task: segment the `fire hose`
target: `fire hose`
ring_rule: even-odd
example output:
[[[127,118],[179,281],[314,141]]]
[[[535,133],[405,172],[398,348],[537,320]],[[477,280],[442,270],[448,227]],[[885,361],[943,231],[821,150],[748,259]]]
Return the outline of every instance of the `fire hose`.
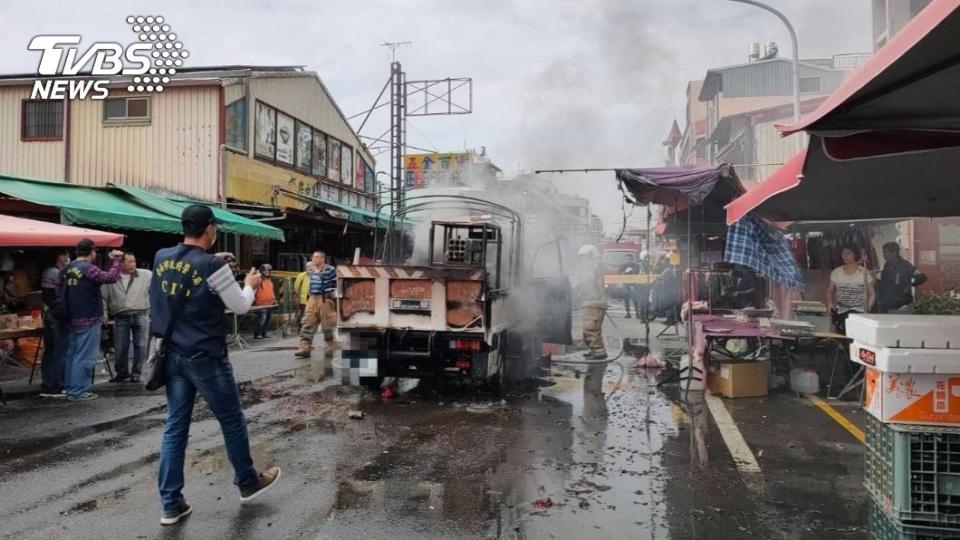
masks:
[[[623,356],[624,348],[623,344],[624,338],[623,332],[606,310],[605,315],[620,337],[621,347],[615,356],[601,360],[587,359],[583,358],[575,359],[555,359],[551,358],[551,363],[564,365],[607,366],[611,364],[615,364],[620,368],[620,373],[617,381],[613,389],[604,399],[608,399],[619,389],[625,374],[625,368],[618,360]]]

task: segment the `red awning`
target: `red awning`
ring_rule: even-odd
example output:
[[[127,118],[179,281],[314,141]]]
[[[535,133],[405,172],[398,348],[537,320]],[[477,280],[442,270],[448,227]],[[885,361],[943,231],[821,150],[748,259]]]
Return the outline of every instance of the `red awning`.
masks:
[[[66,247],[73,246],[83,238],[88,238],[94,241],[98,246],[117,247],[122,246],[124,237],[119,234],[16,217],[0,215],[0,247]]]
[[[731,225],[740,219],[749,212],[772,197],[789,190],[799,185],[801,181],[803,165],[806,158],[807,149],[803,149],[773,173],[770,177],[741,196],[726,205],[727,217],[727,225]]]
[[[955,95],[960,79],[960,53],[957,46],[960,33],[960,0],[933,0],[871,58],[814,111],[794,126],[777,126],[783,134],[788,135],[803,130],[825,136],[848,134],[855,131],[881,129],[960,130],[960,102]]]
[[[897,153],[868,155],[863,152],[877,146],[849,140],[846,147],[835,148],[844,138],[827,138],[811,135],[808,148],[779,168],[770,178],[727,205],[727,223],[733,223],[751,211],[766,219],[774,221],[835,221],[954,216],[960,215],[960,148],[952,146]],[[869,156],[841,159],[836,154],[842,153]]]

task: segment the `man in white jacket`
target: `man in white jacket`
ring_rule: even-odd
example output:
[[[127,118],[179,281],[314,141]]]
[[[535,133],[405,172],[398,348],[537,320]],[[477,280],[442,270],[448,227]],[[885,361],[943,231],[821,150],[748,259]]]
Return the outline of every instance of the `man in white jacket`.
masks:
[[[151,278],[151,271],[144,269],[138,269],[136,257],[133,253],[125,252],[121,264],[121,277],[117,282],[102,286],[102,295],[106,307],[105,312],[114,322],[113,336],[114,340],[114,351],[115,375],[111,382],[119,382],[128,381],[134,383],[140,382],[141,371],[147,352],[149,324],[149,294]],[[133,357],[132,368],[129,361],[131,340],[133,344]]]

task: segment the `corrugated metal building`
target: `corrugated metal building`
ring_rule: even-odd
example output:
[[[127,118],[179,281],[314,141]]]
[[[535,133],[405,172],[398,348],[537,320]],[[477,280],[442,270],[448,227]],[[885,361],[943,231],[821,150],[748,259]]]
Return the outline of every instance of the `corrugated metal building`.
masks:
[[[122,183],[204,200],[305,208],[309,204],[297,199],[277,199],[274,186],[326,201],[333,207],[371,211],[375,210],[373,171],[376,164],[317,75],[299,67],[230,66],[226,67],[182,69],[161,93],[141,94],[126,92],[127,79],[113,79],[109,97],[104,100],[81,99],[33,102],[29,95],[36,77],[28,75],[0,76],[0,173],[94,186]],[[272,152],[258,151],[257,140],[272,148]],[[314,165],[322,157],[322,166]]]

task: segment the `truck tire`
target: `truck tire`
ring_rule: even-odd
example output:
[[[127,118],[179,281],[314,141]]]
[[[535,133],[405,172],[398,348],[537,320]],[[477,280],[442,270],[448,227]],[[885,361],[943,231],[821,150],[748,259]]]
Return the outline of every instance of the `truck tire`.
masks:
[[[360,385],[365,387],[374,392],[379,392],[382,386],[383,380],[385,378],[377,376],[379,377],[361,377],[359,380]]]

